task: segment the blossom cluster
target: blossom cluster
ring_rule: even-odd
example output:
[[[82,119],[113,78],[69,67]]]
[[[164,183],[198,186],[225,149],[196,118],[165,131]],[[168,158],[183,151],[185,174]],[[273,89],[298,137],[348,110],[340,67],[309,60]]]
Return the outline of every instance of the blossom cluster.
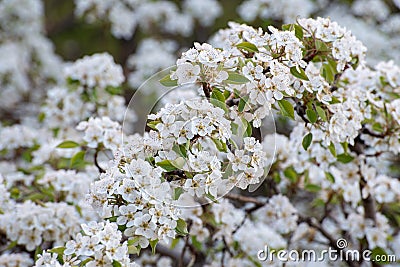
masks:
[[[65,203],[48,203],[43,207],[26,200],[24,203],[17,203],[12,206],[12,210],[8,210],[7,213],[0,214],[0,228],[11,241],[15,242],[15,245],[21,245],[25,247],[27,251],[33,251],[44,242],[50,242],[55,246],[63,245],[68,240],[79,231],[80,216],[75,208]]]
[[[125,126],[131,124],[135,116],[128,112],[123,123],[127,92],[123,92],[124,70],[108,53],[94,54],[61,67],[43,33],[42,17],[43,7],[39,0],[18,0],[19,6],[28,6],[32,12],[17,7],[10,1],[0,2],[1,30],[0,50],[9,55],[0,59],[1,107],[5,112],[0,115],[0,252],[0,266],[32,266],[34,256],[37,266],[169,266],[178,265],[225,266],[258,266],[256,253],[266,245],[272,248],[325,249],[340,237],[346,237],[351,248],[398,254],[400,183],[393,167],[399,152],[400,112],[400,68],[391,61],[368,66],[365,47],[347,29],[328,19],[295,19],[295,14],[308,14],[325,5],[323,0],[313,7],[311,1],[244,1],[238,10],[244,19],[252,20],[258,16],[293,23],[284,25],[281,30],[271,26],[258,28],[231,22],[228,29],[220,30],[206,43],[196,43],[175,61],[175,55],[180,48],[177,42],[152,37],[151,33],[190,35],[196,23],[209,28],[222,11],[219,2],[186,0],[181,3],[169,1],[75,1],[77,15],[92,20],[98,18],[111,22],[112,32],[118,38],[131,38],[138,26],[149,34],[128,61],[132,71],[128,82],[135,88],[151,74],[175,62],[176,68],[159,81],[161,88],[179,86],[177,90],[161,101],[162,108],[149,115],[145,133],[129,135]],[[368,6],[354,0],[349,11],[368,20],[385,33],[396,33],[396,17],[384,18],[392,12],[382,0],[368,0]],[[262,135],[267,115],[277,118],[278,134]],[[144,93],[146,100],[154,96],[153,90]],[[241,190],[255,188],[257,192],[245,193]]]
[[[107,20],[111,22],[111,33],[118,38],[122,38],[129,39],[135,32],[138,27],[148,31],[156,25],[163,31],[174,34],[179,34],[187,37],[192,31],[196,21],[201,25],[206,26],[211,25],[218,16],[222,13],[222,9],[218,1],[214,0],[199,1],[189,0],[183,1],[182,6],[178,6],[172,1],[145,1],[147,0],[131,1],[127,0],[121,1],[110,1],[106,3],[97,0],[93,1],[75,0],[76,8],[75,12],[79,16],[85,16],[89,22],[93,22],[97,19]]]

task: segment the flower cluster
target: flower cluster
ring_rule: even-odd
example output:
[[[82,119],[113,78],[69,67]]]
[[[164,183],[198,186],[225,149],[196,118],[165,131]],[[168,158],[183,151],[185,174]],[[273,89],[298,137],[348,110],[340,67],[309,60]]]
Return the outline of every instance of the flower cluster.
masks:
[[[104,146],[104,148],[116,151],[119,145],[121,145],[122,139],[122,133],[120,124],[111,120],[107,117],[95,118],[90,117],[88,121],[81,121],[77,127],[77,130],[86,132],[83,138],[89,148],[97,148],[100,144]]]
[[[186,0],[182,2],[182,10],[172,1],[144,1],[146,0],[132,1],[127,0],[121,1],[112,1],[105,3],[97,0],[93,1],[75,0],[76,8],[76,14],[79,16],[85,16],[89,22],[93,22],[97,19],[107,20],[111,22],[111,33],[118,38],[122,38],[129,39],[134,33],[138,27],[148,31],[155,24],[163,31],[169,33],[187,36],[192,32],[195,22],[199,22],[200,25],[207,26],[211,25],[213,22],[222,12],[220,4],[215,0],[200,1]]]
[[[121,66],[115,64],[112,56],[107,53],[102,53],[89,56],[85,56],[84,58],[77,60],[73,65],[65,67],[65,77],[72,79],[74,81],[79,81],[79,85],[83,87],[84,90],[88,90],[96,88],[101,89],[106,89],[107,86],[116,87],[120,86],[124,79]]]
[[[29,201],[22,203],[18,203],[13,206],[13,210],[4,214],[0,214],[0,229],[5,232],[7,236],[11,241],[15,241],[19,245],[23,245],[27,251],[33,251],[45,241],[50,242],[56,246],[62,245],[78,232],[80,219],[77,210],[72,206],[68,205],[65,203],[48,203],[43,207],[35,204]]]

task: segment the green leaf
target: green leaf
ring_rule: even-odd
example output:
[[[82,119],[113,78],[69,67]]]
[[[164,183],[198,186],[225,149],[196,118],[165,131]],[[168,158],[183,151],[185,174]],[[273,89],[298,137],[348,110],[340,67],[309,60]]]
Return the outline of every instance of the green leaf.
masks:
[[[226,101],[224,94],[219,91],[220,90],[214,89],[212,92],[211,96],[210,101],[213,105],[222,109],[226,112],[228,112],[228,108],[226,106],[225,99]]]
[[[239,125],[233,122],[231,122],[231,130],[233,135],[236,135],[238,133],[238,129]]]
[[[248,42],[243,42],[235,46],[237,47],[237,48],[245,50],[249,52],[257,52],[259,51],[257,47],[253,44]]]
[[[177,80],[173,80],[171,79],[171,75],[169,74],[167,75],[160,80],[159,82],[166,87],[171,87],[179,85],[177,84]]]
[[[128,253],[131,254],[137,254],[135,255],[139,256],[141,251],[141,246],[139,245],[137,246],[129,246],[128,249]]]
[[[168,172],[173,171],[178,169],[168,160],[162,160],[164,161],[157,162],[156,165],[159,166]]]
[[[46,116],[44,112],[40,112],[42,113],[39,113],[38,118],[38,120],[41,124],[43,122]]]
[[[313,137],[312,133],[307,133],[309,134],[305,135],[302,141],[302,145],[305,151],[306,150],[307,150],[310,145],[311,145]]]
[[[316,112],[312,109],[308,108],[306,111],[306,113],[307,117],[311,123],[315,123],[316,122],[318,117]]]
[[[312,201],[312,205],[315,207],[321,207],[325,206],[325,200],[324,200],[320,198],[317,198]]]
[[[202,249],[202,243],[197,240],[196,236],[192,236],[191,241],[192,239],[192,245],[197,249],[195,250],[201,251]]]
[[[17,246],[18,245],[18,241],[17,240],[12,242],[7,246],[6,250],[9,250]]]
[[[34,253],[34,260],[37,261],[39,253],[40,254],[42,254],[43,250],[40,246],[37,246]]]
[[[174,249],[179,242],[180,239],[179,238],[175,238],[174,240],[173,238],[171,244],[170,249]]]
[[[137,236],[133,238],[128,240],[127,245],[130,246],[134,245],[141,239],[139,238],[141,237]]]
[[[71,168],[78,168],[84,165],[85,163],[84,159],[85,155],[85,151],[78,151],[71,159],[70,164]]]
[[[245,137],[251,137],[252,135],[252,126],[247,120],[243,119],[243,123],[244,122],[246,126]]]
[[[228,79],[226,81],[227,83],[234,84],[244,84],[250,82],[250,80],[249,80],[244,76],[235,72],[228,72]]]
[[[336,150],[335,145],[331,142],[329,146],[328,147],[329,150],[334,157],[336,157]]]
[[[337,156],[338,161],[345,164],[350,162],[355,158],[348,154],[340,154],[338,155]]]
[[[328,46],[327,47],[326,43],[320,40],[316,39],[315,42],[315,46],[318,51],[325,52],[329,52],[330,50]]]
[[[316,193],[320,191],[321,189],[322,188],[318,185],[314,184],[306,184],[304,188],[306,190],[310,192]]]
[[[226,89],[223,93],[225,99],[229,99],[227,98],[231,95],[231,91],[227,90]]]
[[[324,109],[319,106],[316,106],[316,110],[319,116],[323,121],[327,122],[327,117],[325,112]]]
[[[118,86],[118,87],[111,86],[107,86],[105,89],[109,94],[114,95],[118,95],[122,94],[122,87]]]
[[[328,83],[332,84],[334,80],[335,72],[335,71],[330,64],[328,64],[324,63],[321,69],[321,74]]]
[[[182,169],[186,162],[186,160],[182,157],[177,157],[179,158],[174,159],[176,160],[170,161],[173,166],[178,169]]]
[[[296,24],[294,24],[295,34],[295,35],[298,39],[302,40],[304,35],[303,33],[303,29],[300,25]]]
[[[223,142],[217,139],[213,138],[212,139],[212,140],[216,146],[217,149],[221,152],[227,152],[227,147],[226,143]]]
[[[284,174],[292,183],[296,183],[298,180],[298,176],[293,167],[289,167],[284,170]]]
[[[294,25],[292,24],[286,24],[282,25],[282,30],[285,31],[289,31],[293,29]]]
[[[328,180],[332,183],[335,183],[335,179],[333,175],[329,172],[325,172],[325,173],[327,180]]]
[[[186,221],[182,219],[178,219],[176,228],[175,229],[177,233],[178,234],[184,236],[186,236],[188,233]]]
[[[121,263],[115,260],[112,262],[112,266],[115,267],[122,267]]]
[[[309,80],[305,72],[302,68],[299,67],[299,70],[294,66],[290,68],[290,71],[292,75],[300,79],[308,81]]]
[[[152,249],[152,254],[154,255],[156,252],[156,248],[158,241],[158,239],[154,240],[149,241],[150,245]]]
[[[331,99],[330,104],[337,104],[342,102],[337,98],[338,97],[333,96],[332,97],[332,101]]]
[[[57,247],[50,249],[49,252],[54,253],[56,253],[58,255],[58,259],[61,260],[63,259],[63,254],[66,248],[64,247]]]
[[[57,144],[57,148],[73,148],[81,146],[77,143],[73,141],[68,141],[70,140],[66,141],[65,141],[61,143],[58,146]]]
[[[218,203],[217,199],[212,195],[210,193],[206,193],[205,196],[213,202],[216,203]]]
[[[293,120],[295,119],[294,114],[294,110],[293,105],[288,101],[283,99],[278,101],[278,104],[281,110],[283,116],[289,117],[293,119]]]
[[[155,120],[156,121],[151,121],[147,122],[147,126],[154,130],[156,130],[156,125],[160,123],[161,123],[161,121]]]
[[[372,126],[372,130],[377,131],[375,132],[383,133],[384,131],[384,130],[381,124],[376,122],[376,124],[375,122]]]
[[[93,260],[93,258],[90,258],[90,257],[86,259],[80,263],[80,266],[84,266],[89,262]]]
[[[178,200],[181,194],[184,192],[182,187],[178,187],[174,189],[174,200]]]
[[[241,97],[239,101],[238,107],[238,111],[240,112],[244,112],[242,111],[244,110],[246,105],[249,98],[249,96],[244,96],[246,97]]]

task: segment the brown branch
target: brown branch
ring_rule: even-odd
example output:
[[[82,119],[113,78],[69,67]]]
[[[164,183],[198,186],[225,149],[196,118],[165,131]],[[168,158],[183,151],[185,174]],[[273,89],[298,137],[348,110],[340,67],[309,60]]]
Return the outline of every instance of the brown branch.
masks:
[[[94,163],[97,168],[98,169],[100,173],[105,173],[106,171],[101,167],[100,166],[97,159],[99,151],[100,150],[96,150],[95,154],[94,155]]]
[[[224,197],[228,199],[245,203],[252,203],[257,205],[258,206],[263,206],[267,203],[258,200],[258,199],[251,197],[241,195],[237,194],[229,193],[230,194],[226,194]]]

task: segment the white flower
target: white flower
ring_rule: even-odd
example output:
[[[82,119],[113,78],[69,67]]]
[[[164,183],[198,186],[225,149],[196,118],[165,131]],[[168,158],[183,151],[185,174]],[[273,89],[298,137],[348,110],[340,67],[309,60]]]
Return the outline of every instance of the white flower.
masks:
[[[200,72],[200,66],[198,65],[193,65],[190,63],[183,63],[178,65],[177,70],[176,70],[174,75],[177,77],[179,85],[189,83],[193,83],[198,79]]]

